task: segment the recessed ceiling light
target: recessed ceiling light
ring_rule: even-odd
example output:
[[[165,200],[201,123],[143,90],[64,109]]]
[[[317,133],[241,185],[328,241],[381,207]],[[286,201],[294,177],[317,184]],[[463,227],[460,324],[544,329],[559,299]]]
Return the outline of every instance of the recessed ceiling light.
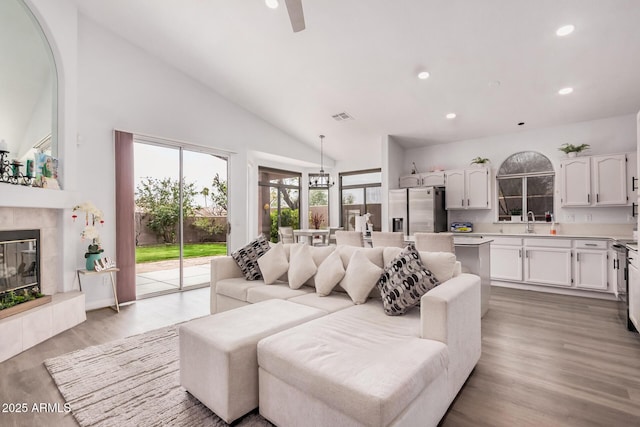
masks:
[[[274,9],[278,8],[279,4],[278,0],[265,0],[265,2],[266,6],[272,9]]]
[[[570,34],[575,30],[575,26],[573,25],[566,25],[561,27],[556,31],[556,35],[560,37],[566,36]]]
[[[569,87],[565,87],[567,88],[563,88],[558,91],[558,94],[563,95],[571,94],[573,92],[573,88]]]
[[[446,116],[447,119],[452,119],[456,118],[456,114],[454,113],[448,113]]]
[[[430,77],[430,73],[426,71],[423,71],[419,73],[418,76],[419,79],[424,80]]]

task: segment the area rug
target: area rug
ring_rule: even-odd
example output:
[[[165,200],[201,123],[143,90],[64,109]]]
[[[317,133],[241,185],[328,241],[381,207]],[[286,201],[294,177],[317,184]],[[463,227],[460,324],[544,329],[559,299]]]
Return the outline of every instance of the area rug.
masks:
[[[227,424],[179,385],[179,352],[178,329],[176,325],[77,351],[44,361],[46,366],[80,426],[227,426]],[[252,427],[273,426],[255,411],[240,420],[233,426]]]

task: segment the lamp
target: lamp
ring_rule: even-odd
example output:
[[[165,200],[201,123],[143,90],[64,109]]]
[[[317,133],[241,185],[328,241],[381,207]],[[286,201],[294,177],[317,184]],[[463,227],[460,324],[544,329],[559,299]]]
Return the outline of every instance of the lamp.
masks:
[[[323,141],[325,137],[324,135],[320,135],[321,153],[321,168],[318,174],[309,174],[309,188],[314,189],[328,189],[334,185],[330,175],[324,171],[323,162]]]

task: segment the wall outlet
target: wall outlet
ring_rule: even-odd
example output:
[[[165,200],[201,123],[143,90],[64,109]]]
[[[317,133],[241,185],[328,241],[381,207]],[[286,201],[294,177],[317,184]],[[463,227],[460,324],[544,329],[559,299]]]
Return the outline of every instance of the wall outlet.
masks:
[[[102,281],[104,286],[108,285],[108,279],[110,279],[106,276],[108,275],[103,275]]]
[[[571,214],[564,216],[565,222],[575,222],[575,215]]]
[[[586,214],[585,217],[585,222],[592,222],[592,214]]]

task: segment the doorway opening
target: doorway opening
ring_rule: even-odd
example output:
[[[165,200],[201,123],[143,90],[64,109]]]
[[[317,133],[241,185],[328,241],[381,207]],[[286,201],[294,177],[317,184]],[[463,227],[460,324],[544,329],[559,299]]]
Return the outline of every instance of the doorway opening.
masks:
[[[201,148],[188,147],[182,144],[134,136],[135,222],[136,272],[136,293],[138,299],[210,285],[210,261],[213,256],[227,255],[228,226],[227,221],[227,156]]]
[[[282,227],[290,227],[294,229],[300,229],[300,207],[301,173],[259,167],[259,197],[258,204],[260,211],[258,217],[259,221],[258,228],[271,242],[279,242],[278,230]]]

